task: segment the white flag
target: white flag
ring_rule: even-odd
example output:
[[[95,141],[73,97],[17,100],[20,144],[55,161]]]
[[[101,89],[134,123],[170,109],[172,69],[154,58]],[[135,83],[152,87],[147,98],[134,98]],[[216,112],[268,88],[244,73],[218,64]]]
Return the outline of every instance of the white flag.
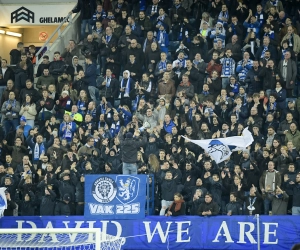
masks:
[[[7,201],[5,193],[6,188],[5,187],[1,187],[0,190],[0,216],[1,218],[4,214],[4,210],[7,209]]]
[[[227,159],[232,153],[232,151],[236,151],[245,149],[254,141],[251,133],[248,129],[248,127],[243,130],[242,136],[235,136],[224,138],[209,139],[203,140],[190,140],[190,139],[183,136],[186,139],[198,145],[204,149],[215,161],[217,163],[219,163]]]

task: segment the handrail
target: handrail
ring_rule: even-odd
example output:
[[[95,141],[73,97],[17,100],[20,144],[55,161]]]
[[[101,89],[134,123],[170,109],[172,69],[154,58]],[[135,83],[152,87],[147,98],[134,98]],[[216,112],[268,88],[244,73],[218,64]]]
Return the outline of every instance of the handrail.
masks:
[[[36,58],[38,59],[38,57],[45,47],[49,44],[51,40],[60,29],[64,23],[68,20],[71,15],[72,17],[72,13],[69,13],[64,19],[61,23],[55,30],[52,34],[47,40],[44,44],[39,50],[36,54]],[[69,25],[71,22],[70,20]],[[38,66],[38,63],[37,64]]]

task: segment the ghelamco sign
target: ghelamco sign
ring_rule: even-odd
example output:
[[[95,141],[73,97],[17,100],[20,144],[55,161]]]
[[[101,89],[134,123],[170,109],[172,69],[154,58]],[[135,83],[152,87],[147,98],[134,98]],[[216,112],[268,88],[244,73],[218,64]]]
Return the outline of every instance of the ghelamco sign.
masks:
[[[65,4],[45,4],[37,5],[29,4],[24,6],[16,5],[1,5],[0,10],[0,15],[1,17],[0,22],[0,26],[16,26],[27,25],[25,26],[32,25],[51,25],[61,23],[70,10],[74,8],[75,3],[67,3]]]

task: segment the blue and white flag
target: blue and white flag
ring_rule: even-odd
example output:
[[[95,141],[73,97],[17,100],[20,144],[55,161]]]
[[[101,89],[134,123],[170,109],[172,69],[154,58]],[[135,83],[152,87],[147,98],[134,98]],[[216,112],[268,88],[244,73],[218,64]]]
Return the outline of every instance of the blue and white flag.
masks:
[[[243,130],[242,136],[234,136],[225,138],[221,138],[202,140],[190,140],[189,138],[183,137],[191,142],[196,144],[201,147],[214,159],[216,163],[218,163],[222,162],[228,158],[229,158],[233,151],[237,151],[246,149],[254,141],[251,133],[248,129],[248,127]]]
[[[5,193],[6,188],[5,187],[1,187],[0,190],[0,216],[1,218],[4,214],[4,210],[7,209],[7,201]]]
[[[139,219],[145,217],[146,185],[148,176],[144,175],[86,175],[85,184],[85,217],[94,219],[99,217],[107,219]]]

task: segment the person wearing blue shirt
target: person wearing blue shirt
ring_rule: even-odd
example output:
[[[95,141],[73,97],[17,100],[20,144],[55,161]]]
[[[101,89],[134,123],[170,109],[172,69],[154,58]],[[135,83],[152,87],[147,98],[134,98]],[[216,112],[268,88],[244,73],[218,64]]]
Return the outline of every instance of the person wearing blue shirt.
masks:
[[[66,139],[69,142],[71,142],[74,134],[76,131],[76,123],[72,121],[71,122],[70,115],[68,114],[64,114],[64,120],[60,125],[59,134],[62,139]]]
[[[18,126],[17,127],[16,129],[17,131],[20,126],[23,126],[24,131],[23,133],[26,138],[28,137],[29,133],[29,132],[32,128],[30,125],[26,124],[26,118],[23,116],[21,116],[20,121],[20,125]]]
[[[255,16],[252,15],[252,12],[250,8],[249,13],[249,14],[247,18],[244,22],[243,25],[247,30],[246,37],[250,31],[251,31],[255,32],[256,36],[257,37],[261,36],[259,34],[260,28],[260,24],[257,20]],[[250,23],[249,21],[250,18]]]
[[[170,133],[171,135],[172,131],[172,128],[176,126],[175,124],[171,119],[170,115],[168,114],[166,114],[164,118],[163,127],[163,131],[165,134]]]

